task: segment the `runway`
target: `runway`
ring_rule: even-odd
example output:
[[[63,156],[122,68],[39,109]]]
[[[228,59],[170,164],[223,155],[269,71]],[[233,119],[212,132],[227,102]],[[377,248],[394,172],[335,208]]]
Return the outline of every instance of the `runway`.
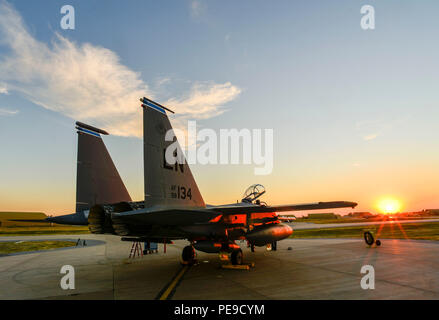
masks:
[[[384,225],[393,224],[397,225],[399,224],[422,223],[435,222],[439,223],[439,219],[435,218],[436,219],[426,219],[404,220],[400,220],[378,221],[362,222],[342,223],[321,223],[301,222],[297,222],[287,223],[295,230],[321,229],[328,228],[352,227],[361,226]]]
[[[127,259],[132,243],[122,242],[116,236],[80,235],[80,239],[103,240],[105,244],[79,248],[0,257],[0,299],[158,299],[174,282],[174,287],[169,292],[168,299],[347,299],[439,299],[439,243],[427,241],[383,240],[382,247],[368,248],[362,240],[330,239],[318,239],[312,240],[290,239],[278,242],[278,251],[267,251],[263,248],[257,248],[254,254],[242,243],[245,262],[254,262],[256,266],[248,271],[222,269],[217,255],[198,252],[199,264],[188,268],[184,273],[179,261],[181,250],[188,242],[180,241],[168,246],[166,255],[160,244],[158,254],[147,255],[142,258]],[[64,290],[60,288],[61,267],[68,264],[75,268],[75,290]],[[365,290],[360,287],[362,275],[360,271],[363,265],[372,265],[375,270],[375,290]],[[71,235],[70,236],[7,237],[11,240],[76,238]],[[181,273],[179,281],[172,281]]]

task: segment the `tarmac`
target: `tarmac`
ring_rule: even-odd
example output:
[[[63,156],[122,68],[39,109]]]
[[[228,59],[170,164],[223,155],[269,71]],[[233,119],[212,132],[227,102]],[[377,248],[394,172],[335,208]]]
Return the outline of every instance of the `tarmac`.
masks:
[[[120,241],[119,237],[108,235],[59,236],[7,237],[8,241],[47,239],[80,239],[104,241],[100,244],[61,250],[44,251],[0,257],[0,299],[171,299],[194,300],[219,299],[375,299],[439,299],[439,241],[382,240],[381,247],[368,247],[361,239],[289,239],[278,242],[278,251],[268,251],[263,246],[252,253],[244,242],[239,243],[243,248],[245,262],[253,262],[255,266],[249,270],[233,270],[220,268],[222,263],[216,254],[197,253],[198,264],[191,266],[182,266],[180,262],[181,251],[188,241],[179,241],[167,246],[167,254],[163,253],[163,245],[159,245],[159,253],[128,259],[132,243]],[[63,276],[60,272],[62,265],[72,265],[75,271],[75,290],[63,290],[59,283]],[[362,289],[360,284],[363,276],[360,269],[365,265],[373,266],[375,273],[375,289]]]
[[[331,228],[350,227],[367,226],[389,224],[396,224],[394,225],[417,223],[425,223],[432,222],[439,223],[439,219],[435,218],[436,219],[424,219],[402,220],[377,221],[363,222],[341,223],[323,223],[301,222],[296,222],[290,223],[291,227],[295,230],[305,230],[314,229]]]

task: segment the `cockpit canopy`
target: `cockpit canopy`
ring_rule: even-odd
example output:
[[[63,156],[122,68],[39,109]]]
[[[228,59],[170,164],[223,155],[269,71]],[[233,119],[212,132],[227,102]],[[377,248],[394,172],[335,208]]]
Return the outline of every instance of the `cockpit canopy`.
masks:
[[[252,185],[246,189],[245,193],[244,191],[242,202],[246,202],[251,203],[260,197],[266,192],[264,186],[260,184],[254,184]]]

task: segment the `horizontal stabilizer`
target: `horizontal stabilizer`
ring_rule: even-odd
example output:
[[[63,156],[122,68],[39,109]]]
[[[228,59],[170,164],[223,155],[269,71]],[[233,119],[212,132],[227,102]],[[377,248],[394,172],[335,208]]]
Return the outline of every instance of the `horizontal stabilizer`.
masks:
[[[20,222],[24,222],[41,223],[48,223],[49,221],[45,219],[9,219],[5,221]]]
[[[46,222],[51,222],[59,224],[72,225],[87,225],[88,223],[87,219],[83,212],[76,212],[78,213],[63,215],[50,217],[46,218]]]

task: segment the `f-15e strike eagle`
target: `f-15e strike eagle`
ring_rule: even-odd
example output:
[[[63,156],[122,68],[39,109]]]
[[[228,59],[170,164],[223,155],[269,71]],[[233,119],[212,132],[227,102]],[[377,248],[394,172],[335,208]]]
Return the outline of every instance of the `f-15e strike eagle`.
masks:
[[[48,217],[47,221],[63,224],[78,225],[87,225],[92,233],[121,235],[122,240],[134,241],[166,243],[179,239],[187,239],[190,244],[183,249],[182,256],[183,263],[192,263],[196,255],[195,250],[211,253],[231,254],[231,264],[242,264],[243,258],[242,249],[236,244],[236,240],[247,240],[251,247],[272,244],[276,248],[276,242],[289,237],[292,233],[291,227],[282,223],[276,212],[351,207],[358,205],[354,202],[340,201],[271,206],[267,205],[259,199],[265,192],[263,186],[256,184],[247,189],[241,202],[216,206],[205,204],[187,162],[172,164],[167,163],[165,151],[171,142],[165,140],[166,131],[173,129],[166,113],[169,109],[147,98],[142,98],[144,145],[144,201],[133,202],[102,140],[101,135],[108,135],[105,131],[80,122],[75,122],[78,135],[76,213],[62,216]]]

